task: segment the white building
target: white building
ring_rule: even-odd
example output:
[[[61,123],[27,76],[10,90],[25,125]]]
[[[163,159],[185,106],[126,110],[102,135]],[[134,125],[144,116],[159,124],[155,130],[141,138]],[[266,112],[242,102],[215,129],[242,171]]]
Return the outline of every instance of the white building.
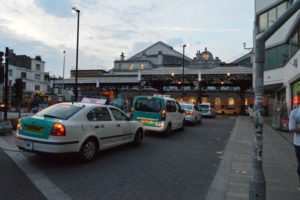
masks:
[[[284,102],[289,110],[295,106],[300,104],[300,53],[299,49],[300,43],[300,30],[299,25],[300,11],[298,11],[278,30],[266,41],[266,55],[264,71],[264,82],[266,98],[269,104],[276,102]],[[255,0],[255,23],[254,38],[256,38],[269,27],[293,5],[294,0]]]
[[[23,84],[23,88],[25,93],[46,93],[48,89],[48,75],[45,71],[45,62],[41,60],[41,56],[37,56],[34,58],[30,58],[26,56],[18,56],[14,55],[14,59],[9,64],[9,79],[8,77],[9,83],[8,81],[9,86],[13,86],[14,82],[15,84],[15,79],[20,78],[22,78]]]

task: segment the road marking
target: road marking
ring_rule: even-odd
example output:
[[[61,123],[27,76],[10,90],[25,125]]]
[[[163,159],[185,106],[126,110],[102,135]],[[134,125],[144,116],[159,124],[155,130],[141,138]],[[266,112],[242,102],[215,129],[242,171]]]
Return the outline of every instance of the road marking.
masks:
[[[53,183],[47,177],[43,172],[33,165],[31,165],[30,161],[24,156],[21,154],[16,146],[12,146],[10,145],[4,140],[0,137],[0,146],[4,151],[15,163],[24,173],[32,182],[42,193],[47,199],[67,200],[71,200],[72,199]]]

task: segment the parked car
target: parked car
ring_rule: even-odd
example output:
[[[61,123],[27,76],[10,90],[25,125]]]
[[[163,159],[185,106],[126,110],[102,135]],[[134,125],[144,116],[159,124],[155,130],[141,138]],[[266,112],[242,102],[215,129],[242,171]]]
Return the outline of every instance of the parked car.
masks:
[[[108,105],[85,103],[60,103],[49,107],[41,111],[30,117],[22,117],[18,124],[16,135],[16,143],[19,148],[28,151],[35,152],[58,153],[78,152],[83,161],[90,161],[94,158],[98,150],[106,149],[126,143],[133,143],[134,145],[138,145],[142,142],[143,136],[143,131],[142,124],[138,122],[130,120],[123,111],[115,107]]]
[[[239,109],[234,107],[225,107],[221,108],[218,112],[220,114],[222,114],[235,115],[239,114]]]
[[[202,122],[202,118],[199,108],[193,104],[189,103],[179,103],[181,107],[185,112],[185,120],[188,122],[192,123],[193,125],[197,125],[197,124]]]
[[[159,132],[163,134],[164,136],[168,137],[173,130],[178,129],[184,129],[185,123],[185,117],[184,110],[182,110],[179,104],[174,99],[164,96],[157,95],[155,96],[137,96],[134,101],[132,111],[132,115],[133,119],[137,121],[142,122],[144,126],[144,130]]]
[[[204,103],[206,104],[201,104],[198,106],[200,111],[201,115],[207,117],[216,117],[216,111],[214,107],[210,104],[208,103]]]

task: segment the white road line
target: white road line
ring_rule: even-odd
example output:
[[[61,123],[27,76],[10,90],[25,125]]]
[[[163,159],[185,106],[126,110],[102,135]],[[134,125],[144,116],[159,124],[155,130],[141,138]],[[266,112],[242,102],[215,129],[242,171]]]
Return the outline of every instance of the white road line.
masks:
[[[9,145],[7,142],[0,137],[0,147],[4,149],[4,151],[16,164],[32,182],[42,193],[47,199],[54,200],[70,200],[72,199],[47,178],[47,177],[43,172],[33,165],[32,165],[28,159],[19,152],[18,151],[18,147]]]

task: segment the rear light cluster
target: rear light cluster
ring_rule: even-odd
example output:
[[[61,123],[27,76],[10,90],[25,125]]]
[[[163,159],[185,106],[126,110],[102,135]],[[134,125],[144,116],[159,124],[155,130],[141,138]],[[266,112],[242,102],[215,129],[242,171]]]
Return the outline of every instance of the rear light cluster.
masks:
[[[166,110],[164,110],[166,109],[162,110],[162,121],[165,121],[166,119]]]
[[[54,123],[52,129],[51,133],[50,134],[50,135],[55,136],[66,136],[66,133],[64,125],[63,125],[59,123]]]
[[[191,111],[186,112],[187,115],[192,115],[194,113]]]
[[[18,130],[22,129],[21,128],[21,118],[19,118],[18,121],[16,128]]]
[[[130,112],[130,119],[133,119],[133,115],[134,109],[135,108],[131,107]]]

